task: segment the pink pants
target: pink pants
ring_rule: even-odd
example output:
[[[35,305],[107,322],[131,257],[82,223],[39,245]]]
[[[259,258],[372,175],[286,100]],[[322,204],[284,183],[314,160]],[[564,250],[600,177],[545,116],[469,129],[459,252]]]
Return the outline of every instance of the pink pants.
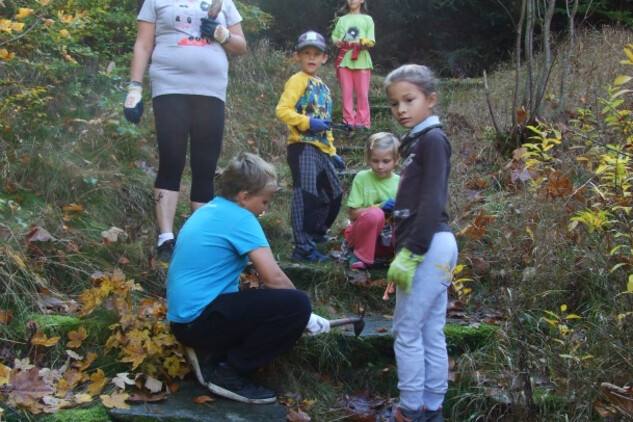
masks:
[[[342,112],[344,122],[352,126],[357,126],[361,125],[370,128],[369,94],[371,71],[370,69],[352,69],[340,67],[338,73],[340,79],[343,109]],[[356,112],[354,112],[354,93],[356,96],[357,108]]]
[[[364,212],[351,224],[345,230],[345,237],[354,254],[358,259],[367,264],[373,264],[376,256],[385,256],[393,253],[393,246],[386,247],[379,243],[379,236],[385,224],[385,216],[383,211],[377,207],[371,207]]]

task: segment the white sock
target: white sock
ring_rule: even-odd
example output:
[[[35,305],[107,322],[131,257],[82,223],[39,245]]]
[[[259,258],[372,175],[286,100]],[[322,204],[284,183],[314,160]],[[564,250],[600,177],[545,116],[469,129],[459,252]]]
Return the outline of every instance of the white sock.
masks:
[[[157,246],[161,246],[165,241],[169,240],[174,239],[174,235],[173,232],[169,232],[167,233],[163,233],[159,234],[158,239]]]

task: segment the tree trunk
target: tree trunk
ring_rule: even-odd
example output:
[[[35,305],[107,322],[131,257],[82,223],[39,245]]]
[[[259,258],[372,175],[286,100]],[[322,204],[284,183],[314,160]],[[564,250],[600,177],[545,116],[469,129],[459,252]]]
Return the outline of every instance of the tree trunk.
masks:
[[[534,72],[534,31],[535,9],[535,0],[527,0],[526,9],[526,27],[524,43],[525,43],[524,53],[527,67],[527,73],[525,83],[524,99],[522,105],[526,106],[527,110],[532,110],[533,106],[533,94]]]
[[[542,37],[543,61],[539,75],[539,82],[534,94],[535,102],[534,107],[531,111],[531,120],[535,117],[542,115],[543,111],[543,100],[548,82],[552,66],[551,47],[551,43],[552,39],[551,34],[551,23],[554,15],[556,0],[544,0],[544,6],[546,6],[546,13],[541,22],[542,32]]]
[[[517,118],[517,114],[519,98],[519,92],[521,76],[521,48],[523,24],[525,19],[526,9],[526,0],[522,0],[520,18],[516,25],[515,60],[515,86],[513,95],[512,110],[511,109],[512,117],[512,131],[516,130],[518,123]]]
[[[558,104],[558,114],[567,124],[567,116],[565,112],[566,99],[567,95],[567,79],[570,71],[571,59],[575,45],[575,17],[577,12],[579,0],[565,0],[566,12],[568,17],[569,45],[564,58],[562,72],[560,88],[560,94]],[[570,11],[570,1],[573,4]]]

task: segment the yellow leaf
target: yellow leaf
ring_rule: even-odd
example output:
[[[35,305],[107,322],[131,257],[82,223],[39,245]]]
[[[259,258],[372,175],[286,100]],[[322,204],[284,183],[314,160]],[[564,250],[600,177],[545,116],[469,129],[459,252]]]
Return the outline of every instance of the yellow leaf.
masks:
[[[632,78],[629,76],[623,75],[619,75],[614,81],[614,85],[622,85],[628,83]]]
[[[15,19],[23,19],[33,14],[34,13],[33,9],[20,7],[18,12],[19,13],[15,15]]]
[[[45,333],[41,331],[37,331],[33,336],[31,339],[31,343],[36,345],[40,345],[46,347],[50,347],[58,343],[60,336],[49,338],[48,339]]]
[[[0,386],[2,386],[8,383],[9,379],[10,370],[11,369],[0,363]]]
[[[553,326],[556,326],[557,323],[558,322],[547,318],[541,318],[549,324]]]
[[[561,312],[566,312],[567,310],[567,306],[566,304],[562,304],[560,307]]]
[[[0,49],[0,59],[7,61],[8,61],[12,60],[15,56],[15,54],[14,52],[10,52],[6,49]]]
[[[38,0],[39,3],[45,6],[49,4],[51,0]]]
[[[582,319],[582,317],[578,315],[574,314],[569,314],[565,316],[566,321],[568,319]]]
[[[59,34],[64,38],[71,38],[71,36],[70,32],[66,29],[63,29],[59,31]]]
[[[78,404],[83,404],[92,401],[92,396],[86,393],[82,393],[80,394],[75,394],[73,397],[73,401]]]
[[[72,348],[76,348],[80,347],[82,343],[87,337],[87,333],[83,326],[82,326],[77,330],[70,331],[67,335],[70,341],[67,343],[67,347]]]
[[[124,402],[129,398],[129,394],[116,392],[110,395],[101,395],[100,397],[104,406],[108,408],[129,409],[130,406]]]
[[[11,30],[15,31],[16,32],[22,32],[23,28],[24,28],[25,24],[20,22],[12,22],[11,25]]]
[[[633,293],[633,274],[631,274],[628,279],[627,286],[627,292],[631,293],[632,291]]]
[[[12,259],[15,264],[22,268],[26,268],[26,266],[23,260],[19,256],[15,254],[11,248],[5,246],[4,251],[11,259]]]
[[[97,369],[96,373],[91,374],[90,379],[92,383],[87,389],[87,393],[93,396],[99,395],[107,383],[108,379],[104,374],[103,370]]]

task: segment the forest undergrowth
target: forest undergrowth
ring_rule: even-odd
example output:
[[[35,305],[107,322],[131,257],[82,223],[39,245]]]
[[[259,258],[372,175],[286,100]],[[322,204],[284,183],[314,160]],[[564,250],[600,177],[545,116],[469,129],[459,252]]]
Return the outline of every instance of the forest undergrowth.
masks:
[[[517,146],[493,133],[480,80],[444,80],[440,85],[439,112],[453,147],[450,212],[471,294],[463,312],[474,323],[492,323],[500,326],[493,342],[458,356],[444,413],[453,421],[553,421],[618,420],[632,416],[633,350],[630,335],[633,283],[632,191],[631,80],[633,73],[633,34],[623,29],[581,33],[575,44],[566,110],[559,110],[555,99],[560,80],[560,63],[554,64],[545,111],[537,124],[521,123],[528,142]],[[2,67],[4,77],[0,141],[0,253],[0,420],[10,415],[29,416],[98,402],[107,407],[124,407],[130,402],[168,394],[188,370],[180,348],[163,325],[165,267],[153,258],[155,227],[151,190],[157,161],[150,103],[139,127],[125,122],[121,112],[127,62],[103,62],[93,58],[80,66],[59,64],[49,67],[15,59]],[[244,57],[232,59],[227,108],[227,125],[220,169],[237,153],[248,149],[277,165],[281,189],[262,222],[278,260],[288,260],[290,249],[289,207],[291,179],[285,160],[285,127],[274,118],[274,108],[286,79],[298,69],[287,52],[275,51],[263,40]],[[321,370],[325,359],[290,355],[278,386],[299,392],[303,399],[290,404],[318,419],[334,398],[331,388],[308,388],[291,375],[309,361]],[[489,71],[490,94],[497,116],[506,128],[512,120],[510,94],[515,76],[508,65]],[[372,75],[372,131],[402,132],[391,119],[381,85],[382,71]],[[325,339],[320,346],[333,371],[346,363],[333,341]],[[321,312],[332,315],[351,308],[354,301],[316,302]],[[180,227],[189,214],[185,179],[175,226]],[[60,335],[37,315],[55,315],[69,329]],[[329,63],[320,75],[338,96],[334,69]],[[364,135],[339,133],[339,144],[362,145]],[[333,295],[344,287],[329,285],[310,292],[313,298]],[[359,155],[345,155],[351,169],[364,166]],[[344,210],[332,228],[335,235],[346,225]],[[358,295],[382,295],[382,291],[368,290]],[[340,105],[334,107],[334,120],[340,119]]]

